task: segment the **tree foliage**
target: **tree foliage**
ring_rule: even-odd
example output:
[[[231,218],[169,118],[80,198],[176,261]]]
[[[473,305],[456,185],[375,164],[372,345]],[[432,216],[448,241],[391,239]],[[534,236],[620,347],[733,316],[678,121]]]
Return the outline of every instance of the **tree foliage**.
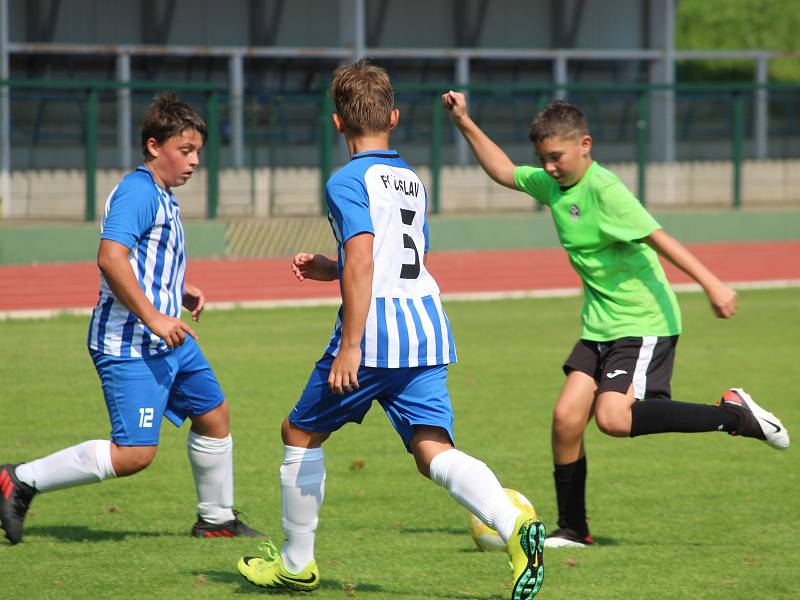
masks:
[[[761,49],[785,51],[800,51],[800,3],[796,0],[679,0],[676,19],[676,48],[682,50],[730,50]],[[752,80],[754,66],[752,60],[738,61],[695,61],[681,65],[681,79],[737,79]],[[770,81],[800,81],[800,57],[780,59],[771,59],[769,65]]]

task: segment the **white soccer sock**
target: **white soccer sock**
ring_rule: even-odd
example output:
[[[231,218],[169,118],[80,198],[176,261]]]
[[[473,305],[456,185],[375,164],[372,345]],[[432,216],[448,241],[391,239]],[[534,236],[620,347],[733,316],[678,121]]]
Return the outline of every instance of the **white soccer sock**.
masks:
[[[281,554],[286,567],[290,572],[299,573],[314,557],[315,532],[318,524],[318,516],[324,497],[324,486],[325,476],[323,448],[305,448],[285,446],[284,460],[280,468],[280,478],[282,497],[282,525],[286,538],[281,550]]]
[[[35,488],[40,492],[45,492],[102,481],[116,476],[111,461],[110,440],[91,440],[59,451],[48,456],[19,465],[14,472],[19,480]]]
[[[234,491],[233,480],[233,443],[230,435],[224,438],[213,438],[200,435],[190,430],[187,441],[189,458],[194,476],[198,502],[197,507],[198,515],[208,523],[221,524],[232,520],[236,517],[233,512]]]
[[[482,462],[454,448],[437,454],[430,463],[430,475],[432,480],[447,489],[455,500],[484,522],[488,526],[497,531],[505,542],[512,535],[515,522],[521,512],[509,499],[493,472]]]

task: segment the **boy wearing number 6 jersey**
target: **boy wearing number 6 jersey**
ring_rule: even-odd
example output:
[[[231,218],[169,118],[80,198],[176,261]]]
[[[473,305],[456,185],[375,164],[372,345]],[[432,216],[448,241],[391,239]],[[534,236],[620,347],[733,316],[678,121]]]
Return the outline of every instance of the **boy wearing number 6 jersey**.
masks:
[[[454,448],[453,415],[446,383],[447,365],[457,360],[450,325],[440,300],[438,285],[424,265],[428,248],[427,197],[420,179],[389,145],[390,132],[399,120],[387,72],[362,60],[337,71],[330,89],[336,109],[332,122],[345,139],[352,160],[329,179],[326,190],[329,218],[338,247],[338,260],[302,252],[293,258],[292,268],[297,278],[330,281],[339,278],[342,300],[334,333],[295,407],[283,423],[284,460],[280,468],[284,543],[280,551],[269,546],[264,557],[244,556],[237,567],[246,580],[266,588],[310,590],[319,586],[319,573],[314,558],[315,532],[324,491],[325,472],[322,445],[329,435],[351,421],[359,424],[377,399],[423,475],[446,488],[456,500],[506,539],[514,573],[512,599],[532,599],[541,588],[544,527],[531,513],[523,513],[513,505],[493,473],[484,463]]]

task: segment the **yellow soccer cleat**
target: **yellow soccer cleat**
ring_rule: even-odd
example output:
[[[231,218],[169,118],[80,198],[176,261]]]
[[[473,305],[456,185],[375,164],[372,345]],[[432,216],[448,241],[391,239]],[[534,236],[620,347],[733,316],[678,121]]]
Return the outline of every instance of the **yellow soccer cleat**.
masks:
[[[546,533],[544,524],[536,519],[531,517],[530,513],[523,512],[516,520],[514,532],[508,541],[507,549],[513,572],[513,583],[511,600],[529,600],[535,597],[541,588],[544,576],[543,559],[543,550]]]
[[[302,591],[311,591],[319,587],[319,571],[314,560],[310,561],[299,573],[290,573],[284,565],[282,558],[272,542],[265,542],[259,545],[259,550],[263,551],[265,556],[244,556],[237,563],[238,570],[243,577],[254,585],[265,588]]]

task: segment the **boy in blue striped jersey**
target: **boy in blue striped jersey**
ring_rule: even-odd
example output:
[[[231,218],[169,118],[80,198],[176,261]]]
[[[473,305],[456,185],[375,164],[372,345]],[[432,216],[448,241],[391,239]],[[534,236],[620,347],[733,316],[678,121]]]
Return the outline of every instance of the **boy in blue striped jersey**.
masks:
[[[507,544],[514,571],[513,599],[533,598],[542,584],[544,527],[531,513],[523,513],[512,504],[494,474],[484,463],[454,448],[453,415],[446,383],[447,365],[457,360],[450,325],[440,301],[438,285],[424,265],[428,248],[427,195],[418,176],[389,144],[390,132],[399,121],[391,84],[385,71],[364,61],[337,70],[330,90],[336,110],[332,120],[338,132],[344,135],[352,160],[329,179],[326,190],[329,218],[338,246],[338,260],[302,252],[294,257],[292,268],[297,279],[339,280],[342,299],[335,330],[322,358],[318,361],[297,404],[282,424],[284,459],[280,469],[284,541],[281,551],[269,546],[266,557],[244,556],[237,565],[241,575],[256,585],[269,588],[309,590],[319,587],[319,573],[314,557],[315,532],[324,492],[325,473],[322,444],[332,433],[351,421],[360,424],[375,399],[379,402],[424,476],[447,488],[454,499],[500,533]]]
[[[20,542],[24,518],[34,494],[135,474],[149,465],[156,455],[162,418],[166,417],[178,427],[188,417],[192,423],[188,438],[188,451],[196,485],[198,519],[190,532],[197,537],[262,536],[238,519],[233,507],[232,440],[229,431],[228,406],[216,377],[195,340],[194,330],[180,319],[182,307],[187,308],[196,322],[204,307],[204,296],[198,288],[184,283],[186,261],[184,237],[179,206],[170,188],[185,184],[199,163],[199,154],[208,134],[204,122],[191,108],[169,92],[158,96],[145,113],[141,136],[144,164],[125,177],[109,196],[102,221],[98,260],[101,277],[99,298],[89,324],[88,347],[99,375],[111,424],[111,440],[91,440],[28,463],[0,466],[0,518],[7,538],[14,544]]]

